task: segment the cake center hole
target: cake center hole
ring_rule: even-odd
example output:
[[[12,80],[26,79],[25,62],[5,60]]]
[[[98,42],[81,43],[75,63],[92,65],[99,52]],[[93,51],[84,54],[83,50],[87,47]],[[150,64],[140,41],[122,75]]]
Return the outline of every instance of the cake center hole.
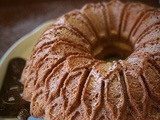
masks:
[[[101,46],[100,48],[99,46],[100,51],[99,49],[100,52],[99,53],[95,55],[95,59],[96,58],[100,60],[108,61],[109,62],[113,61],[117,61],[121,59],[122,60],[126,59],[133,51],[133,46],[131,44],[123,42],[119,42],[115,41],[117,42],[107,43],[106,44]]]
[[[121,59],[121,57],[115,55],[111,55],[106,57],[105,56],[104,61],[108,62],[117,61]]]

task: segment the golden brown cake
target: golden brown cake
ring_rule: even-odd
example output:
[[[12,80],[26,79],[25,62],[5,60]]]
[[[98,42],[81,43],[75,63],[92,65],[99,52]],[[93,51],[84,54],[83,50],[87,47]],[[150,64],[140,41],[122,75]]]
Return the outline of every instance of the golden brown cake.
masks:
[[[123,3],[117,0],[113,0],[105,3],[99,3],[95,4],[91,3],[86,5],[80,10],[74,10],[62,16],[55,21],[42,35],[35,46],[29,59],[28,59],[22,75],[22,82],[24,85],[23,98],[31,103],[30,110],[31,114],[36,117],[48,120],[160,120],[160,10],[148,6],[141,3]],[[104,61],[107,57],[112,55],[119,56],[122,60],[110,62]]]

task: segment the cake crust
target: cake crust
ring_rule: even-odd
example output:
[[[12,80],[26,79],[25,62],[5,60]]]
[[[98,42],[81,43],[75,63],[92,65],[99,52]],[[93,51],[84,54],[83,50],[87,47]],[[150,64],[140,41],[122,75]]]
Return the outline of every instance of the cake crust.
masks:
[[[37,42],[24,68],[21,81],[24,85],[23,98],[31,103],[30,108],[30,112],[34,117],[43,118],[47,120],[145,120],[160,120],[160,23],[160,13],[159,9],[153,8],[141,3],[136,3],[132,2],[128,3],[124,3],[118,0],[113,0],[105,3],[92,3],[85,5],[81,10],[74,10],[58,18],[42,35]],[[120,56],[122,60],[107,62],[103,60],[110,55],[115,55]]]

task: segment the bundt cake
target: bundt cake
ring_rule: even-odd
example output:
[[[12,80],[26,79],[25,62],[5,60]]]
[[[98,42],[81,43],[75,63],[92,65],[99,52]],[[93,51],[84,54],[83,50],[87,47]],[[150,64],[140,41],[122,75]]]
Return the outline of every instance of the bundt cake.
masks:
[[[94,4],[94,3],[87,4],[80,10],[74,10],[58,18],[41,36],[33,49],[31,56],[28,59],[25,68],[24,68],[21,81],[24,85],[23,98],[31,103],[30,108],[31,115],[48,120],[129,120],[160,120],[160,9],[150,7],[141,3],[130,2],[126,3],[116,0],[112,0],[108,2]],[[106,58],[113,55],[122,58],[117,61],[106,62]]]

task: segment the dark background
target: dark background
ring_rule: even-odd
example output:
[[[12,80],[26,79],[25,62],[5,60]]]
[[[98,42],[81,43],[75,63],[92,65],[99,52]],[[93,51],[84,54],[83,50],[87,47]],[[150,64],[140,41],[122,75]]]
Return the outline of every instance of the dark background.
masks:
[[[106,1],[104,0],[51,0],[4,0],[0,0],[0,59],[10,46],[20,38],[41,24],[49,20],[55,19],[60,16],[67,12],[77,8],[81,8],[84,4],[91,2]],[[158,7],[160,6],[159,4],[159,0],[131,0],[133,1],[137,1],[145,3],[151,6]],[[132,1],[130,0],[121,0],[124,1]]]

